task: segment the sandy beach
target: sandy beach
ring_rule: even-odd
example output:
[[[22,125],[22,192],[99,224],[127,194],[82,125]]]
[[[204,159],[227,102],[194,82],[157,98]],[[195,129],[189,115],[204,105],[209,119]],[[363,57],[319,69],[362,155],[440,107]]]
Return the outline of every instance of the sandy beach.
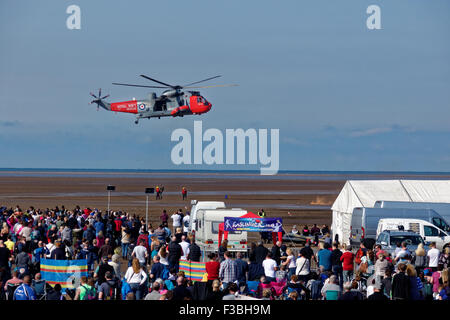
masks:
[[[152,223],[157,224],[162,210],[166,209],[170,213],[180,208],[184,210],[191,208],[190,200],[224,201],[228,207],[243,208],[255,213],[263,207],[269,217],[282,217],[285,230],[290,230],[292,225],[317,224],[331,224],[331,206],[347,179],[361,178],[368,179],[384,179],[409,178],[403,174],[378,175],[336,174],[280,174],[276,176],[262,176],[257,174],[243,173],[197,172],[123,172],[43,171],[0,171],[0,205],[11,207],[18,205],[24,210],[31,206],[43,209],[62,205],[71,210],[75,205],[106,210],[107,206],[107,185],[115,185],[117,190],[111,193],[111,210],[122,210],[139,215],[145,215],[146,198],[144,191],[146,187],[164,186],[163,200],[155,200],[155,195],[150,195],[149,208],[149,218]],[[188,200],[183,201],[181,195],[182,185],[188,189]],[[413,175],[415,179],[427,178],[427,175]]]
[[[264,177],[255,174],[163,173],[150,175],[135,173],[122,174],[118,173],[89,173],[69,172],[47,173],[41,172],[37,174],[28,172],[20,173],[0,175],[0,204],[9,207],[19,205],[23,210],[31,206],[42,209],[65,205],[69,210],[76,205],[104,210],[107,208],[107,196],[106,185],[116,185],[116,191],[111,194],[111,210],[123,210],[145,216],[146,197],[143,190],[147,187],[164,186],[163,200],[155,200],[155,195],[150,195],[149,210],[150,221],[156,224],[163,209],[170,213],[180,208],[184,210],[190,209],[190,199],[217,201],[225,201],[227,206],[243,208],[255,212],[264,207],[268,217],[282,217],[287,231],[294,224],[298,225],[315,223],[331,225],[331,213],[329,209],[346,180],[311,180],[306,177],[297,178],[293,175]],[[182,185],[188,189],[188,200],[182,201],[181,194]]]

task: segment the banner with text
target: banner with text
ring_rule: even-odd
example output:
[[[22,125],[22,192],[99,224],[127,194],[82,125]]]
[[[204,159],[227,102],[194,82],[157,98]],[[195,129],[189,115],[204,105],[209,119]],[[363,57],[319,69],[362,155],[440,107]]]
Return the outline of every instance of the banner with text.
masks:
[[[282,232],[282,218],[250,218],[228,217],[224,217],[224,231],[241,231],[264,232]]]

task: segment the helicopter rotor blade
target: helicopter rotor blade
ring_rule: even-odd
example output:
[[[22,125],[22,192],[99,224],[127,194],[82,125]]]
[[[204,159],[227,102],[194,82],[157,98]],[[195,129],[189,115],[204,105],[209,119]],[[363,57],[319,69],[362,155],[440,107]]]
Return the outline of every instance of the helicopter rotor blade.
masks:
[[[153,88],[157,88],[166,89],[167,87],[168,86],[162,87],[164,86],[154,86],[138,85],[133,84],[117,83],[111,83],[114,85],[128,86],[137,87]]]
[[[110,95],[109,94],[105,96],[100,98],[100,100],[102,100],[108,98]]]
[[[196,86],[182,87],[185,88],[190,88],[188,89],[195,88],[199,89],[201,88],[205,88],[222,87],[230,87],[239,86],[236,84],[225,84],[221,85],[217,85],[203,86]]]
[[[148,80],[164,85],[168,87],[170,87],[176,89],[177,87],[157,80],[149,77],[145,75],[139,75],[142,77]]]
[[[183,88],[186,87],[190,86],[194,84],[196,84],[207,81],[217,78],[221,77],[221,75],[217,75],[217,76],[212,77],[202,80],[187,84],[182,86]]]

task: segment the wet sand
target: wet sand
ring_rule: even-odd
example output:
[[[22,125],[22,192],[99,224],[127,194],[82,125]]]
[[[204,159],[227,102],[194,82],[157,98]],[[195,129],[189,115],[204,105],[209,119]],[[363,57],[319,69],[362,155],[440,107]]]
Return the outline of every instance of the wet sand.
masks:
[[[285,229],[289,231],[293,224],[299,225],[316,223],[331,225],[331,206],[345,182],[334,177],[332,180],[318,179],[292,175],[263,177],[256,174],[200,173],[162,173],[149,175],[136,173],[130,174],[113,173],[109,174],[52,172],[47,174],[42,172],[35,174],[27,172],[22,175],[13,175],[5,174],[0,176],[0,205],[11,207],[18,205],[24,210],[31,206],[43,209],[62,205],[71,210],[75,205],[106,210],[107,206],[107,196],[106,185],[116,185],[116,191],[111,193],[111,210],[121,210],[145,216],[146,197],[143,190],[147,187],[164,186],[163,200],[155,200],[155,195],[150,195],[149,210],[149,218],[152,223],[157,224],[162,210],[166,209],[170,213],[180,208],[184,210],[190,209],[190,200],[224,201],[228,207],[244,208],[255,213],[263,207],[269,217],[282,217]],[[188,200],[183,201],[181,195],[182,185],[188,189]]]

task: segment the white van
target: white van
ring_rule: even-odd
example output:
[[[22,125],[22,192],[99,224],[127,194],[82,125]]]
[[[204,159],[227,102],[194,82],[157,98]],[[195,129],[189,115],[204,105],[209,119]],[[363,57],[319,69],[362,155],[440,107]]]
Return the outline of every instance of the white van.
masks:
[[[449,227],[445,220],[437,213],[431,209],[417,209],[395,208],[374,208],[358,207],[353,210],[350,229],[350,245],[353,247],[357,247],[364,238],[366,243],[375,242],[378,223],[380,219],[386,218],[407,219],[416,219],[425,220],[433,224],[440,229],[446,229]]]
[[[201,209],[197,210],[196,217],[197,222],[196,225],[196,229],[193,230],[195,235],[195,240],[201,249],[203,258],[207,257],[207,252],[214,252],[218,250],[219,244],[218,240],[219,232],[219,225],[224,222],[224,217],[240,217],[246,214],[246,210],[234,208],[228,209]],[[228,233],[228,251],[233,252],[247,252],[247,232],[237,231]]]
[[[377,238],[380,233],[385,230],[399,230],[399,226],[403,226],[404,230],[408,230],[412,231],[421,235],[427,245],[432,242],[436,242],[437,249],[441,250],[445,247],[450,245],[450,236],[445,232],[426,220],[417,219],[393,218],[387,218],[385,219],[380,219],[378,224],[377,231]]]
[[[192,233],[192,230],[196,230],[197,211],[203,209],[209,209],[226,208],[225,204],[224,202],[216,201],[202,201],[192,200],[191,203],[192,207],[191,207],[189,224],[188,231],[190,233]]]

